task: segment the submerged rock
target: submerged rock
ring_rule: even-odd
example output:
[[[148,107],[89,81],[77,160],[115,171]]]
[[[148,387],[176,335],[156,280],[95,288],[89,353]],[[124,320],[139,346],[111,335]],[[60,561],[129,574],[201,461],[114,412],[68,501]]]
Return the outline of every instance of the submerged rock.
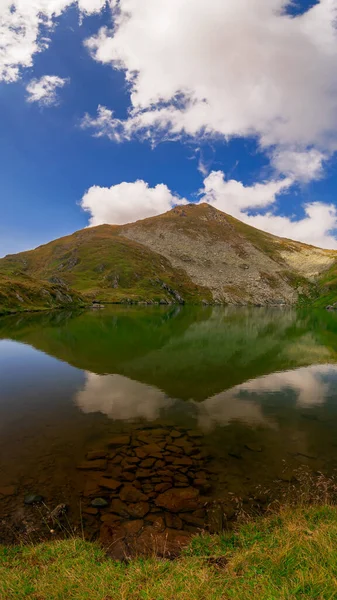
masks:
[[[97,508],[103,508],[107,507],[109,503],[108,502],[106,499],[102,498],[96,498],[92,500],[91,505],[92,507]]]
[[[163,493],[158,496],[155,501],[155,504],[160,507],[172,512],[178,513],[192,510],[196,510],[198,507],[198,501],[199,491],[191,487],[177,488],[176,487],[170,489]]]
[[[27,505],[30,505],[39,503],[43,502],[43,496],[38,494],[27,494],[24,499],[24,503]]]

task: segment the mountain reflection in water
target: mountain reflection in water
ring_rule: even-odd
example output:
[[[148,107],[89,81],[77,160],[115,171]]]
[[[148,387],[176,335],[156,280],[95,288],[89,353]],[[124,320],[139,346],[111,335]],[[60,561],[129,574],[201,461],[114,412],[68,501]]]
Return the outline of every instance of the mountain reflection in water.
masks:
[[[105,447],[112,435],[126,433],[133,440],[134,432],[145,429],[151,437],[151,430],[160,427],[197,431],[200,442],[208,457],[208,475],[214,497],[233,494],[237,497],[251,495],[258,484],[270,488],[283,478],[284,465],[291,473],[303,464],[313,471],[333,472],[337,467],[337,454],[335,436],[337,425],[337,313],[283,309],[187,307],[112,307],[105,310],[79,313],[61,312],[46,314],[16,315],[0,319],[0,488],[14,485],[20,507],[26,490],[42,492],[48,504],[66,502],[75,513],[83,494],[83,485],[77,467],[85,458],[87,452]],[[0,516],[15,524],[16,506],[13,499],[0,498]]]

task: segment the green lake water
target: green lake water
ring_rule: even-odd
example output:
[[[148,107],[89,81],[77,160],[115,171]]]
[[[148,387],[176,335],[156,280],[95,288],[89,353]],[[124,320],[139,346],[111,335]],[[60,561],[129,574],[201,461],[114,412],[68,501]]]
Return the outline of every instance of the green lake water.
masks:
[[[78,520],[78,511],[92,501],[84,490],[91,473],[78,469],[89,451],[105,448],[115,434],[135,436],[144,431],[151,442],[151,434],[162,427],[169,437],[172,431],[188,436],[191,430],[206,464],[199,458],[198,469],[206,473],[207,487],[203,492],[205,501],[221,500],[230,513],[234,498],[248,505],[259,495],[258,490],[273,490],[273,497],[281,496],[297,470],[303,466],[313,472],[333,473],[337,465],[337,314],[324,311],[305,311],[288,309],[197,307],[142,308],[117,306],[98,311],[16,315],[0,319],[0,520],[0,542],[10,537],[10,532],[32,516],[22,500],[30,492],[42,494],[49,508],[65,501],[70,507],[69,519]],[[94,535],[99,530],[101,514],[84,517],[84,525]],[[151,477],[160,480],[161,476],[153,465]],[[149,477],[144,485],[151,489]]]

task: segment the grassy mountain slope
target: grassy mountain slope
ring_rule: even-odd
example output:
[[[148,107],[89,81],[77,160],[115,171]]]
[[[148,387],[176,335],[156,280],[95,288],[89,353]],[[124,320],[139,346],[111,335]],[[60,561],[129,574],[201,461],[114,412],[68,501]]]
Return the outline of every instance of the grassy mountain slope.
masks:
[[[18,271],[34,274],[42,280],[60,284],[66,284],[93,299],[97,297],[104,301],[118,302],[127,300],[138,301],[152,300],[166,302],[179,302],[182,297],[187,302],[211,301],[212,297],[209,291],[193,283],[182,269],[174,269],[166,258],[133,241],[118,235],[120,228],[106,225],[83,230],[40,247],[35,250],[7,257],[0,261],[0,268],[6,271],[10,277]]]
[[[90,299],[99,298],[102,302],[154,301],[164,303],[178,303],[184,301],[188,303],[215,302],[238,304],[295,304],[300,299],[314,301],[321,295],[334,297],[334,286],[327,286],[324,279],[337,270],[337,252],[318,249],[307,245],[276,237],[253,228],[219,211],[207,204],[177,207],[165,214],[124,226],[105,225],[82,230],[31,251],[5,257],[0,260],[0,271],[12,280],[21,273],[58,285],[67,285]]]
[[[38,280],[25,274],[19,273],[8,275],[0,272],[0,314],[14,312],[37,310],[45,310],[70,306],[77,306],[85,302],[77,292],[70,291],[62,286],[50,284]]]

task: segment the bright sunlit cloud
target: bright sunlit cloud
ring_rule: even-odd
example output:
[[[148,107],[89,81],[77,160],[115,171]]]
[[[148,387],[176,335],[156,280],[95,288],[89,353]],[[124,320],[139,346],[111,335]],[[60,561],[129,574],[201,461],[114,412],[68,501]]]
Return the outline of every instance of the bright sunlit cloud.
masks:
[[[233,136],[257,136],[261,148],[268,151],[276,168],[286,175],[308,180],[321,174],[323,159],[335,150],[337,142],[337,38],[336,30],[337,4],[335,0],[322,0],[306,12],[295,17],[286,14],[286,8],[291,4],[289,0],[213,0],[199,0],[115,0],[115,29],[104,28],[87,40],[86,45],[95,60],[124,71],[131,90],[131,104],[128,119],[119,120],[109,108],[100,105],[96,116],[86,115],[82,125],[118,141],[131,139],[136,134],[154,139],[219,135],[229,138]]]

